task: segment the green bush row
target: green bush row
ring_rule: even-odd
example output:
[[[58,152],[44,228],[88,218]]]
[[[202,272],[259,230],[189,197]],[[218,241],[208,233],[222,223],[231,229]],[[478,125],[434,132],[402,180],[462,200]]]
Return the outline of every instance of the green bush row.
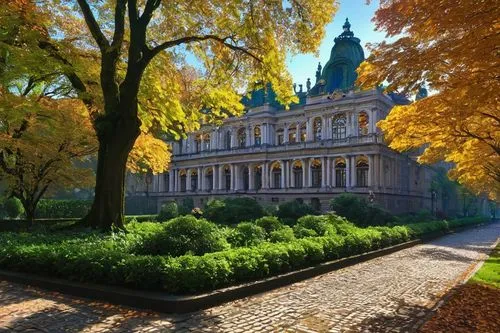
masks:
[[[35,215],[36,215],[36,218],[82,218],[87,214],[91,207],[93,201],[85,200],[61,200],[43,199],[39,201]]]
[[[141,255],[133,254],[133,250],[145,236],[155,234],[162,230],[163,224],[131,224],[128,234],[89,234],[84,237],[80,234],[52,235],[20,234],[8,233],[0,234],[0,268],[59,277],[71,280],[119,285],[135,288],[163,290],[170,293],[191,293],[204,291],[258,279],[302,268],[326,261],[362,253],[402,242],[428,232],[443,231],[453,228],[484,222],[486,218],[469,218],[438,223],[432,222],[406,226],[358,228],[348,223],[335,223],[335,232],[324,236],[299,239],[281,243],[262,242],[256,246],[230,249],[198,256],[190,254],[177,257],[169,257],[157,255]]]

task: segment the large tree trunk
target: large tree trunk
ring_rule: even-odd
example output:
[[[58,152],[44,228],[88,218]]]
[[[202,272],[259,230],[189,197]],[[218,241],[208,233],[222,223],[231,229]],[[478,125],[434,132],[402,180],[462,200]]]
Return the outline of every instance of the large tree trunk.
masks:
[[[84,223],[94,228],[98,228],[106,231],[111,229],[113,226],[120,229],[124,229],[124,193],[126,166],[128,156],[139,134],[140,122],[136,116],[129,116],[129,112],[122,112],[117,120],[106,120],[105,128],[97,129],[98,133],[99,141],[98,162],[96,176],[96,183],[94,200],[90,212],[84,219]]]

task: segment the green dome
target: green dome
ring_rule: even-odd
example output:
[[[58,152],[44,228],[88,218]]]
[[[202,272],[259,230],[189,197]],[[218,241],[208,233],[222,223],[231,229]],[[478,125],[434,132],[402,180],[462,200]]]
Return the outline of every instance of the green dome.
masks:
[[[318,67],[317,79],[316,86],[312,89],[311,94],[330,93],[338,89],[343,90],[347,90],[353,87],[357,77],[356,69],[364,60],[364,52],[359,39],[354,37],[354,33],[350,30],[350,24],[347,18],[342,31],[342,34],[335,38],[335,43],[331,52],[330,58],[320,75],[321,66]]]

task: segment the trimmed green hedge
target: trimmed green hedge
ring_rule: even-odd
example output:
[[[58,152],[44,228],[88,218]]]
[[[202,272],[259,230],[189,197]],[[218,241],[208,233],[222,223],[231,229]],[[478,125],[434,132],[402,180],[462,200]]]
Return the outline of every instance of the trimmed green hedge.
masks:
[[[93,201],[85,200],[61,200],[43,199],[39,201],[35,214],[37,218],[82,218],[87,214],[91,207]]]
[[[486,222],[486,218],[479,217],[443,222],[432,222],[392,227],[380,227],[358,228],[347,222],[337,221],[335,225],[335,233],[329,231],[326,236],[298,239],[281,243],[263,242],[254,247],[237,248],[201,255],[186,255],[174,257],[133,254],[133,249],[141,245],[146,235],[158,232],[163,226],[155,223],[130,224],[128,234],[114,234],[108,235],[92,233],[83,234],[71,233],[52,235],[48,234],[6,233],[0,234],[0,268],[5,269],[51,276],[80,281],[119,285],[133,288],[161,290],[176,294],[200,292],[258,279],[314,265],[318,263],[362,253],[400,243],[430,232],[443,231],[453,228]],[[327,216],[331,219],[338,217]]]

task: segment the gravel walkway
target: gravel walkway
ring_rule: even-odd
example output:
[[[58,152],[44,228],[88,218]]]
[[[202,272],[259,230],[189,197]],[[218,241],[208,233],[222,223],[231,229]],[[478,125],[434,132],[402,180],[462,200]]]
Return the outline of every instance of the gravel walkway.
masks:
[[[443,237],[434,241],[285,287],[203,311],[182,315],[171,315],[147,312],[59,294],[0,280],[0,332],[172,332],[383,332],[413,332],[417,330],[443,295],[455,285],[463,281],[484,258],[500,235],[500,224],[496,223]]]

